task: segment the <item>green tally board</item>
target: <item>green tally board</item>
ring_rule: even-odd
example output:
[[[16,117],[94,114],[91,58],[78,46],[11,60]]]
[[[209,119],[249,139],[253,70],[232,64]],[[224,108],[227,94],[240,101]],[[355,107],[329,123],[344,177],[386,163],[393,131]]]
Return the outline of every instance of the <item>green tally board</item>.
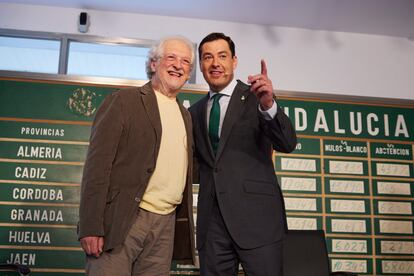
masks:
[[[294,123],[299,139],[296,150],[290,154],[274,153],[275,170],[284,195],[289,229],[325,229],[332,271],[342,270],[353,271],[361,275],[414,275],[414,174],[413,170],[414,120],[414,106],[387,105],[373,101],[312,100],[295,96],[280,96],[277,102]],[[76,231],[82,170],[87,150],[91,124],[96,110],[107,94],[117,90],[115,86],[41,80],[0,78],[0,262],[16,262],[29,265],[33,275],[59,275],[70,276],[83,274],[84,256],[76,237]],[[179,94],[179,99],[187,107],[201,98],[205,92],[196,90],[186,90]],[[197,268],[172,264],[172,275],[198,275]],[[195,183],[194,197],[198,190]]]

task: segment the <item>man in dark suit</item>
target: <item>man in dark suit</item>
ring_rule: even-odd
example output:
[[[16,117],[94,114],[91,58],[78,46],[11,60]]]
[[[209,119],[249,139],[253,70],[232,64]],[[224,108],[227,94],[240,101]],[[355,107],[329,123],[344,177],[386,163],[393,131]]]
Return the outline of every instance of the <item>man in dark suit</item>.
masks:
[[[200,271],[202,276],[219,275],[236,275],[240,262],[246,275],[269,276],[282,276],[282,254],[283,240],[287,227],[282,193],[278,185],[272,160],[272,149],[287,153],[294,150],[296,145],[296,133],[290,121],[275,100],[272,83],[267,74],[266,64],[263,60],[261,74],[247,77],[250,86],[234,79],[234,71],[237,65],[234,43],[231,38],[221,33],[211,33],[201,41],[199,46],[200,68],[210,88],[209,93],[189,109],[192,116],[200,185],[199,189],[197,219],[197,247],[200,259]]]
[[[86,275],[128,275],[165,276],[170,275],[171,258],[184,263],[194,263],[194,248],[192,206],[192,130],[190,114],[176,99],[176,95],[189,78],[194,58],[193,44],[182,37],[171,37],[162,40],[150,50],[147,63],[147,73],[150,81],[142,87],[121,90],[107,96],[97,113],[92,128],[90,143],[82,181],[79,217],[79,238],[86,255]]]

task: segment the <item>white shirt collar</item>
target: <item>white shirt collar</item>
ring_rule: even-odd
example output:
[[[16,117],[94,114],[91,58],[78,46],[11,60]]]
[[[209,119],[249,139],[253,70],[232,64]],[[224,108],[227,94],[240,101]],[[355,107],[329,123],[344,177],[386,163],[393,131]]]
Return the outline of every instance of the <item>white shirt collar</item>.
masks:
[[[218,93],[231,97],[232,94],[237,84],[237,80],[233,78],[233,80],[222,90]],[[213,97],[218,92],[214,92],[210,90],[209,93],[209,98]]]

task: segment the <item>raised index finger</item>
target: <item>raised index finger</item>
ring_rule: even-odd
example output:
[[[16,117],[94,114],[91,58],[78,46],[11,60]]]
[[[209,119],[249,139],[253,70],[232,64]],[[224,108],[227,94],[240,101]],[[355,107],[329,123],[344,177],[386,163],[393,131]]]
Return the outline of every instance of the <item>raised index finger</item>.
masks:
[[[265,62],[263,58],[261,61],[261,74],[267,76],[267,67]]]

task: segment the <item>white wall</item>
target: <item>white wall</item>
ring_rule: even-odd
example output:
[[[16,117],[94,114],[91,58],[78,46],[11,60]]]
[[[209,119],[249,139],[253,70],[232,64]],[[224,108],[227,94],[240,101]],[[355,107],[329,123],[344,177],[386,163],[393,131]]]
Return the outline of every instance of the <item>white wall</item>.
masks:
[[[276,87],[283,90],[379,97],[414,99],[414,41],[403,38],[347,33],[308,30],[304,29],[215,21],[138,14],[64,8],[0,3],[0,28],[79,34],[77,30],[77,22],[80,11],[87,11],[91,19],[91,25],[88,34],[114,38],[118,37],[152,39],[157,39],[163,36],[175,34],[182,34],[197,44],[207,34],[214,31],[221,31],[232,37],[236,44],[236,52],[239,59],[239,65],[236,76],[244,81],[249,74],[259,73],[260,67],[260,58],[267,59],[269,73]],[[199,72],[196,83],[205,84]]]

